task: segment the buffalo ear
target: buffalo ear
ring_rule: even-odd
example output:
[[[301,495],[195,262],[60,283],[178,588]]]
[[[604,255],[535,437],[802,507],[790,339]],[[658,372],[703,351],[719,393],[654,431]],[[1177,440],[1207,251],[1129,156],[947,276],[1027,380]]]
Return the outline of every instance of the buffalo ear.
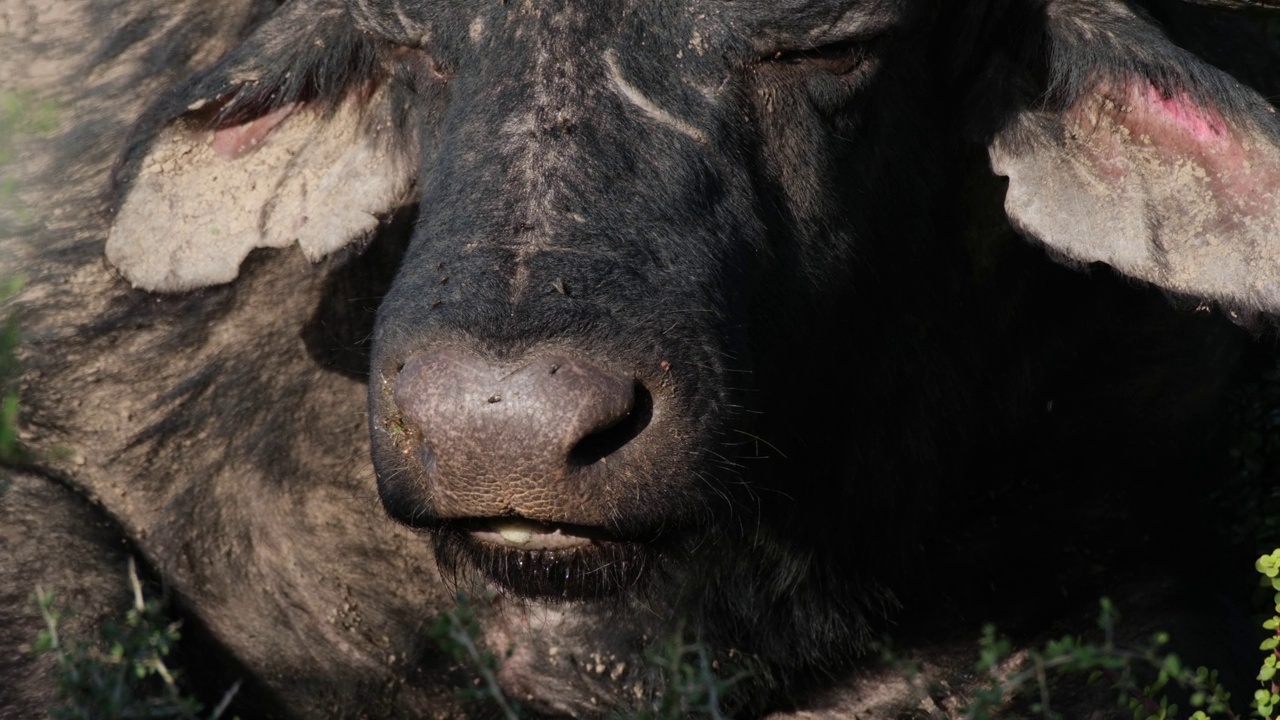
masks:
[[[1157,29],[1116,0],[1095,1],[1051,0],[1037,22],[1044,35],[1026,45],[1029,55],[1008,61],[1008,67],[1039,68],[1040,81],[1024,81],[1021,97],[990,136],[989,151],[994,172],[1009,178],[1005,209],[1019,232],[1076,262],[1105,262],[1119,271],[1176,292],[1216,300],[1234,308],[1280,312],[1280,123],[1274,109],[1254,92],[1169,42]],[[1030,73],[1004,84],[1007,93]]]
[[[379,218],[406,202],[413,185],[416,155],[412,134],[396,126],[395,99],[387,81],[387,63],[376,48],[353,27],[342,0],[295,0],[283,6],[248,38],[213,67],[179,85],[148,110],[139,121],[115,171],[116,213],[106,246],[107,259],[135,286],[152,291],[182,291],[232,281],[249,251],[261,247],[284,247],[296,242],[312,261],[370,234]]]

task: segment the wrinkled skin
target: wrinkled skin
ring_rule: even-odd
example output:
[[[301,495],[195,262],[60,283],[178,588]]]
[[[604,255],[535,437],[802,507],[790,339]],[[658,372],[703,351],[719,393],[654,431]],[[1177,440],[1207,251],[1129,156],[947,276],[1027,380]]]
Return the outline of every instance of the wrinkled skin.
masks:
[[[715,648],[735,648],[766,660],[763,676],[779,684],[852,658],[895,600],[885,586],[933,496],[965,478],[948,464],[991,439],[962,419],[998,415],[989,403],[1012,392],[988,389],[989,347],[972,346],[989,328],[958,315],[987,289],[964,286],[971,267],[947,229],[956,225],[947,195],[921,191],[955,182],[957,130],[987,130],[939,76],[938,63],[970,72],[939,41],[939,13],[921,3],[808,2],[791,4],[698,5],[674,14],[645,3],[586,8],[570,3],[520,3],[489,11],[435,4],[406,19],[374,3],[357,4],[357,24],[407,46],[420,41],[439,77],[421,93],[444,103],[422,129],[421,215],[403,264],[379,312],[370,382],[371,425],[382,499],[395,518],[432,529],[447,570],[502,592],[485,624],[492,645],[518,648],[504,670],[514,692],[538,695],[555,645],[587,637],[617,662],[615,688],[638,687],[635,658],[643,644],[681,617]],[[466,420],[443,405],[466,400],[416,401],[451,369],[413,364],[445,349],[514,371],[544,356],[584,357],[636,381],[651,398],[653,419],[601,464],[556,474],[452,438],[447,422],[462,423],[472,443],[515,441],[493,419]],[[598,543],[576,558],[478,538],[469,530],[504,527],[510,515],[592,536]],[[979,62],[1014,61],[1026,49],[983,23],[992,44]],[[545,710],[588,713],[566,687]],[[520,596],[606,598],[564,608]],[[1034,27],[1035,18],[1010,8],[1005,27]],[[606,680],[587,677],[585,695],[610,691]],[[1012,100],[984,97],[985,110]]]
[[[903,119],[933,115],[926,87],[878,82],[872,66],[836,78],[797,63],[757,66],[751,61],[845,14],[838,7],[783,8],[661,17],[642,5],[621,17],[567,4],[516,6],[476,22],[462,10],[441,12],[440,28],[487,26],[478,38],[443,38],[431,57],[452,71],[448,106],[430,127],[424,164],[437,170],[422,187],[420,222],[401,270],[380,311],[370,385],[374,449],[384,500],[397,517],[428,520],[516,515],[542,522],[602,528],[611,542],[652,543],[634,552],[551,565],[546,571],[572,575],[553,595],[607,596],[595,605],[550,611],[511,597],[496,604],[487,626],[493,646],[520,648],[505,670],[518,695],[536,692],[555,645],[589,638],[618,671],[557,693],[557,711],[583,712],[575,697],[629,689],[641,679],[637,651],[685,614],[716,647],[742,647],[776,659],[787,675],[813,657],[848,657],[891,601],[879,588],[879,567],[909,521],[868,522],[864,512],[892,518],[922,486],[935,476],[933,455],[892,449],[852,468],[842,453],[807,453],[798,441],[848,451],[847,436],[873,447],[898,444],[878,431],[884,410],[850,415],[827,402],[794,403],[794,398],[839,398],[841,407],[889,408],[920,435],[902,440],[936,446],[926,415],[966,407],[962,391],[915,400],[901,390],[908,381],[945,388],[938,374],[955,368],[913,368],[912,353],[956,355],[959,339],[943,333],[896,334],[880,328],[912,316],[950,324],[935,292],[955,252],[925,253],[933,218],[925,197],[907,219],[896,209],[917,182],[932,182],[930,133],[884,122],[867,107],[898,107]],[[387,391],[406,355],[446,343],[514,365],[548,352],[585,357],[635,378],[652,396],[653,420],[594,473],[571,473],[545,492],[532,474],[517,487],[466,477],[424,496],[420,469],[385,429],[397,412]],[[874,20],[902,25],[902,41],[867,63],[900,62],[908,75],[923,75],[924,37],[907,10],[895,7]],[[621,596],[597,585],[594,564],[619,567],[628,562],[646,567],[642,576],[610,579],[635,586]],[[856,268],[916,267],[921,284],[890,289]],[[848,543],[839,548],[790,526],[794,517],[810,528],[847,528]],[[439,548],[464,579],[470,574],[467,552],[441,531]],[[901,315],[856,301],[864,292],[892,299]],[[823,477],[873,477],[836,492]],[[865,167],[868,176],[831,176],[832,167]],[[421,288],[441,303],[424,313]],[[897,134],[925,140],[896,150]],[[809,105],[826,94],[842,98],[828,107]],[[854,17],[844,32],[871,33]],[[858,241],[891,235],[892,244]],[[873,336],[876,353],[858,350]],[[758,638],[741,628],[768,627]]]
[[[17,240],[16,261],[40,273],[27,302],[33,310],[27,426],[41,448],[68,447],[26,471],[33,488],[47,477],[97,501],[190,616],[226,676],[250,675],[246,697],[257,712],[301,717],[447,712],[445,663],[422,633],[455,587],[478,595],[483,641],[512,651],[499,676],[526,708],[559,716],[644,706],[663,685],[643,659],[653,641],[682,632],[705,643],[728,675],[743,663],[754,673],[730,701],[745,717],[804,702],[852,668],[920,575],[910,565],[944,503],[966,502],[1026,472],[1076,484],[1142,475],[1176,488],[1218,440],[1207,428],[1242,352],[1236,332],[1202,315],[1175,314],[1158,294],[1052,264],[1014,235],[1001,212],[1002,180],[991,174],[985,148],[1020,193],[1024,157],[1056,159],[1058,145],[1036,134],[1054,122],[1075,123],[1101,81],[1166,83],[1158,97],[1169,112],[1096,117],[1172,121],[1167,146],[1223,134],[1255,151],[1257,173],[1275,173],[1275,122],[1255,95],[1168,49],[1162,35],[1118,3],[295,3],[224,10],[221,22],[127,28],[92,59],[118,70],[103,77],[60,78],[65,94],[92,116],[95,97],[153,103],[124,140],[135,109],[112,109],[109,132],[70,132],[57,158],[99,169],[124,147],[107,254],[125,280],[99,262],[106,228],[93,213]],[[520,465],[540,455],[516,430],[537,436],[565,413],[556,399],[496,422],[449,414],[432,373],[457,366],[519,376],[547,357],[594,380],[638,388],[622,415],[644,418],[581,468],[539,458],[533,471]],[[351,250],[309,267],[290,250],[248,259],[202,235],[208,225],[235,226],[236,209],[187,198],[261,161],[253,179],[268,178],[273,149],[338,128],[367,139],[378,163],[332,161],[320,143],[287,145],[298,159],[280,178],[311,177],[316,164],[364,174],[336,195],[357,218],[330,219],[320,201],[295,218],[281,195],[226,194],[268,225],[376,235],[361,259]],[[1265,277],[1236,277],[1184,235],[1153,238],[1164,259],[1153,268],[1051,215],[1007,206],[1014,225],[1070,264],[1105,261],[1183,294],[1208,296],[1239,316],[1275,308]],[[589,539],[589,550],[524,555],[518,544],[493,540],[515,519]],[[1264,237],[1274,195],[1242,193],[1254,203],[1239,238]],[[231,278],[202,272],[202,250],[231,259]],[[99,566],[119,567],[119,550],[98,540]],[[1029,180],[1031,197],[1076,197]],[[1149,207],[1186,198],[1156,185]],[[167,147],[209,147],[160,164]],[[93,202],[93,190],[64,190],[77,204]],[[165,178],[195,178],[174,197]],[[358,224],[374,214],[394,217],[374,229]],[[172,58],[148,55],[148,47],[178,48]]]

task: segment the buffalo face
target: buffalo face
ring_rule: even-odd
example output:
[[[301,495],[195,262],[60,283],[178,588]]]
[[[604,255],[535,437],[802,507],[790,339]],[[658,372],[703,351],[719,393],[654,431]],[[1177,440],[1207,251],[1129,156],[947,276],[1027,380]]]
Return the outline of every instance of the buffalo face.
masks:
[[[911,352],[880,331],[906,314],[945,317],[929,290],[953,252],[923,252],[932,210],[915,185],[932,172],[923,159],[935,135],[889,118],[934,116],[926,89],[885,82],[885,66],[923,75],[923,44],[913,16],[900,8],[853,12],[832,4],[798,20],[784,7],[716,21],[647,9],[615,13],[568,3],[536,3],[477,13],[438,9],[410,34],[435,37],[418,92],[443,95],[439,115],[422,119],[419,218],[406,258],[379,312],[370,382],[370,417],[380,494],[393,518],[430,531],[447,575],[465,587],[495,591],[493,629],[558,608],[553,629],[533,621],[538,640],[507,630],[494,643],[537,648],[551,638],[636,665],[613,680],[633,684],[645,642],[670,634],[678,621],[725,649],[739,643],[757,653],[768,641],[739,634],[761,613],[774,614],[800,646],[824,645],[826,656],[842,656],[889,601],[875,584],[875,548],[891,531],[868,515],[910,504],[896,493],[921,487],[898,477],[865,493],[831,483],[864,448],[805,461],[805,445],[847,448],[847,436],[875,437],[886,401],[902,378],[885,360]],[[840,592],[847,617],[823,601],[801,609],[775,606],[777,598],[808,591],[866,554],[864,586]],[[848,547],[794,536],[796,518],[843,527]],[[920,276],[908,286],[890,288],[871,268],[912,266]],[[373,14],[362,21],[375,30],[396,25],[392,16]],[[889,317],[865,297],[895,298]],[[865,462],[856,483],[879,481]],[[943,339],[911,338],[918,351]],[[894,242],[871,245],[862,239],[885,234]]]
[[[986,371],[1007,322],[962,220],[962,163],[978,147],[1010,183],[1004,209],[1017,230],[1073,263],[1103,261],[1136,278],[1257,310],[1277,305],[1271,249],[1280,226],[1280,131],[1264,101],[1175,47],[1123,2],[1041,3],[810,0],[778,3],[548,2],[468,3],[293,0],[214,67],[175,90],[142,119],[118,176],[127,188],[107,254],[134,283],[156,291],[185,290],[230,279],[251,248],[299,243],[315,259],[373,230],[379,216],[416,203],[417,216],[403,261],[379,310],[369,374],[369,419],[380,500],[394,519],[429,532],[446,578],[485,597],[481,627],[493,648],[512,648],[503,684],[547,711],[589,715],[596,699],[650,696],[643,647],[683,629],[726,658],[752,657],[761,689],[788,685],[817,665],[830,672],[860,653],[872,623],[895,605],[886,585],[935,493],[964,472],[970,449],[1014,415]],[[160,200],[188,219],[219,208],[219,242],[176,231],[146,210]],[[244,174],[244,208],[221,208],[206,189]]]
[[[617,593],[634,584],[682,538],[754,533],[760,509],[747,492],[772,492],[761,483],[800,427],[826,435],[842,423],[823,396],[846,397],[863,377],[856,358],[835,372],[822,348],[850,344],[848,328],[806,320],[829,316],[824,306],[847,306],[875,282],[858,268],[912,260],[923,232],[919,222],[901,222],[900,207],[919,171],[896,172],[878,157],[910,155],[918,140],[862,110],[868,96],[906,116],[923,116],[921,94],[883,86],[878,73],[887,56],[916,54],[890,33],[910,25],[899,10],[867,18],[834,8],[818,15],[838,37],[832,49],[774,59],[765,47],[735,38],[735,24],[639,11],[618,14],[566,4],[525,4],[489,14],[439,10],[413,32],[433,35],[438,49],[418,59],[440,75],[425,92],[448,95],[439,116],[424,119],[418,221],[406,259],[379,313],[370,386],[371,422],[382,499],[396,519],[433,529],[452,556],[473,558],[511,594],[562,598]],[[800,24],[781,11],[748,17],[776,47],[800,46],[819,21]],[[865,248],[859,238],[893,222],[894,246]],[[376,14],[365,22],[380,29],[394,21]],[[820,377],[821,392],[808,391],[806,377]],[[805,494],[795,483],[771,491]],[[910,203],[924,217],[928,200]],[[857,358],[852,346],[835,354]]]

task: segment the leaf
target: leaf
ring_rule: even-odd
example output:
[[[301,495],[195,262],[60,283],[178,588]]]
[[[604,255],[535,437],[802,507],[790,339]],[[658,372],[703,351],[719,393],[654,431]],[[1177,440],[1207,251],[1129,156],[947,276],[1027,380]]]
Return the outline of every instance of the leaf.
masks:
[[[1278,567],[1274,557],[1271,555],[1263,555],[1256,560],[1255,565],[1255,570],[1269,578],[1280,575],[1280,567]]]

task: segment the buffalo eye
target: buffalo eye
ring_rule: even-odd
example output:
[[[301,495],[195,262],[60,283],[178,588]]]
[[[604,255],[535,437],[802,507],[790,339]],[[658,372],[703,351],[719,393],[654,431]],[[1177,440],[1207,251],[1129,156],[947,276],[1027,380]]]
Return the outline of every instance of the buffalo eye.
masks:
[[[848,75],[862,67],[871,56],[868,43],[864,38],[830,43],[814,47],[790,50],[781,50],[766,58],[768,62],[784,65],[805,65],[817,68],[836,76]]]

